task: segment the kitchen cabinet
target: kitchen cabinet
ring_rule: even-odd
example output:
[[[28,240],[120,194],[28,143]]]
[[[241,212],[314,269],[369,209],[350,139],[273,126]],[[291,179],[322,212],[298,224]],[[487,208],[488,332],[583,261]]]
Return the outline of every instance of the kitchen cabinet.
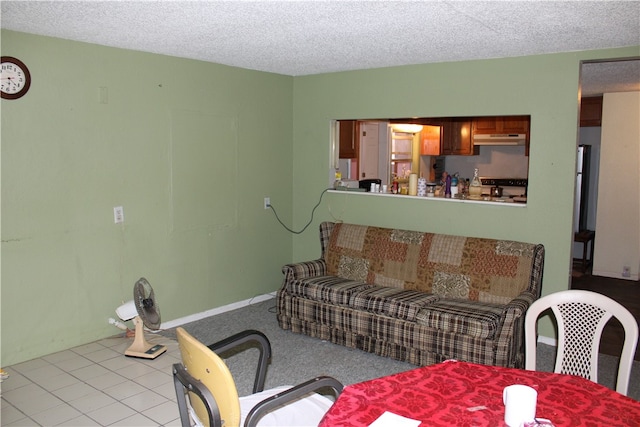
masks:
[[[603,96],[596,96],[594,97],[585,97],[581,99],[580,118],[580,127],[600,127],[602,120],[602,110]]]
[[[471,121],[467,120],[455,118],[446,122],[444,126],[444,138],[442,138],[442,155],[472,155],[476,154],[472,143],[471,134]]]
[[[495,116],[491,117],[477,117],[472,119],[472,135],[499,134],[522,134],[526,135],[525,151],[525,155],[529,156],[530,124],[530,116]]]
[[[358,129],[359,125],[357,121],[353,120],[341,120],[339,123],[339,158],[348,159],[358,158]]]
[[[473,155],[478,154],[477,148],[474,149],[471,137],[471,120],[453,118],[440,121],[436,123],[423,125],[423,129],[421,133],[421,155],[441,156],[442,155]]]
[[[441,125],[424,125],[421,134],[421,138],[420,155],[426,155],[439,156],[441,152]]]
[[[473,119],[473,134],[526,134],[528,140],[529,128],[529,116],[496,116],[494,117],[479,117]]]

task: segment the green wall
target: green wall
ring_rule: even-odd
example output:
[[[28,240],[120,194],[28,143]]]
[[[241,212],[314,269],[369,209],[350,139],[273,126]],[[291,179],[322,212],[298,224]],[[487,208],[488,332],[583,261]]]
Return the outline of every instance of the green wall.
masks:
[[[105,47],[2,30],[2,55],[16,56],[27,64],[34,79],[29,93],[18,101],[1,100],[2,126],[1,365],[5,366],[112,335],[118,332],[106,322],[119,304],[130,299],[134,282],[144,275],[155,289],[165,322],[276,290],[282,280],[282,264],[319,257],[318,223],[326,219],[456,234],[505,238],[543,243],[547,249],[543,294],[563,289],[568,285],[571,258],[574,160],[577,134],[579,61],[585,59],[639,56],[639,47],[508,59],[423,65],[328,74],[295,78],[190,60]],[[292,238],[262,206],[267,195],[285,223],[297,230],[306,224],[329,178],[329,119],[382,117],[482,115],[525,114],[532,115],[529,201],[525,209],[326,193],[308,230]],[[113,206],[124,206],[125,223],[113,224]]]
[[[107,320],[121,303],[132,298],[133,283],[143,275],[154,287],[164,322],[274,291],[282,281],[281,266],[292,259],[291,237],[263,207],[263,198],[268,195],[284,221],[291,221],[292,187],[293,78],[191,60],[104,47],[2,30],[2,55],[16,56],[29,67],[33,81],[29,93],[19,100],[2,100],[2,224],[1,363],[5,366],[119,333]],[[124,206],[125,224],[114,225],[113,212],[114,206]]]
[[[345,193],[330,193],[325,196],[315,222],[334,220],[460,235],[510,239],[544,244],[546,249],[543,294],[568,289],[570,279],[575,168],[578,121],[580,60],[640,56],[640,48],[621,49],[463,62],[431,64],[297,77],[294,84],[294,197],[294,221],[300,225],[306,222],[310,211],[328,182],[329,156],[329,120],[334,119],[495,115],[531,115],[528,202],[525,209],[501,205],[489,206],[469,203],[439,202],[434,200],[367,196]],[[319,256],[317,233],[311,232],[294,237],[294,258],[299,261]],[[540,328],[545,336],[553,336],[550,322]]]

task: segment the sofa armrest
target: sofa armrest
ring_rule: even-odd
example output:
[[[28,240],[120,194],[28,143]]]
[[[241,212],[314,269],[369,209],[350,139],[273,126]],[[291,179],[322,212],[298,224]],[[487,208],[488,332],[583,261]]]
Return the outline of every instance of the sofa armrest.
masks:
[[[496,341],[496,365],[520,368],[524,368],[524,318],[529,306],[538,298],[535,294],[527,290],[511,301],[504,308],[502,325],[497,332]]]
[[[525,290],[519,295],[508,303],[505,307],[505,313],[509,312],[513,312],[517,316],[524,316],[530,305],[537,299],[536,295],[528,290]]]
[[[326,262],[322,259],[318,259],[316,260],[283,265],[282,271],[285,275],[284,280],[284,284],[288,283],[293,280],[297,280],[306,278],[326,275]]]

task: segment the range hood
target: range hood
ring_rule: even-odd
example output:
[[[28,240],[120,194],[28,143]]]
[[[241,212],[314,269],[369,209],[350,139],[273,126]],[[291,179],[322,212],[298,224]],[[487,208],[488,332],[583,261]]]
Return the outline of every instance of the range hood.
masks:
[[[483,145],[486,146],[524,146],[526,143],[526,134],[475,134],[473,138],[473,144],[479,146]]]

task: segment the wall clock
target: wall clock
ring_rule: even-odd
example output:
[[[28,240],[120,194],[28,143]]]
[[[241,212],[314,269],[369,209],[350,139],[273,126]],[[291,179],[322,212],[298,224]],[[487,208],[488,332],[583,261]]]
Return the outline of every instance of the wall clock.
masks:
[[[23,62],[16,58],[8,56],[1,56],[0,77],[0,94],[2,99],[17,99],[25,95],[29,89],[31,82],[31,78],[29,70]]]

